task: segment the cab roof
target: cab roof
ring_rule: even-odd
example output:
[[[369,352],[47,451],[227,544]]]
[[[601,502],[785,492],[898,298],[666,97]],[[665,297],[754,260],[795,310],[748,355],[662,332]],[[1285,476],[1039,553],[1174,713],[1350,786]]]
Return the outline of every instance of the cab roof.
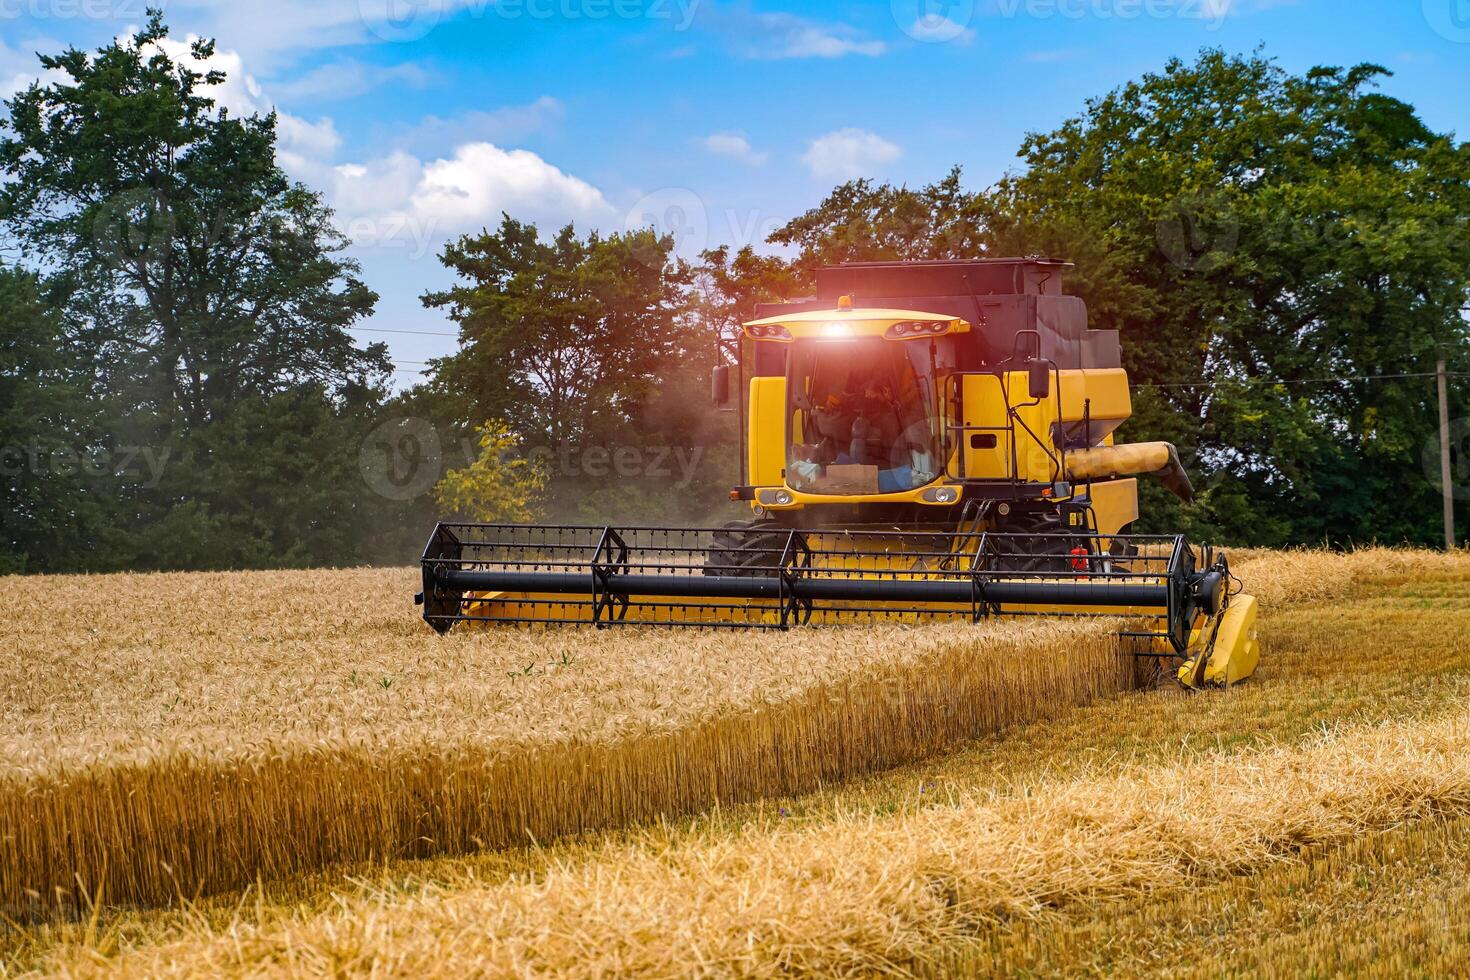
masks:
[[[831,336],[835,333],[850,336],[882,336],[896,323],[908,322],[950,323],[950,332],[966,332],[971,328],[967,321],[953,316],[910,310],[878,308],[809,310],[767,317],[747,322],[744,327],[784,326],[794,337]]]

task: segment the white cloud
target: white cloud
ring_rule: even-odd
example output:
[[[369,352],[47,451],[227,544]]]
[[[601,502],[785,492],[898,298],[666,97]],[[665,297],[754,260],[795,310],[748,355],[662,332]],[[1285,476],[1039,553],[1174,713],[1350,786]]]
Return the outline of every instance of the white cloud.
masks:
[[[917,18],[905,29],[905,33],[917,40],[925,42],[958,42],[962,44],[968,44],[974,40],[976,32],[962,23],[945,16],[937,15],[923,15]]]
[[[616,214],[600,190],[577,177],[569,175],[532,152],[479,142],[460,145],[452,155],[425,162],[402,150],[381,158],[336,166],[331,171],[328,196],[346,233],[361,245],[385,245],[411,248],[416,255],[429,252],[435,244],[459,234],[498,224],[502,211],[544,227],[557,227],[569,221],[584,225],[606,225]]]
[[[255,78],[245,71],[242,57],[237,51],[216,47],[212,56],[206,59],[195,58],[192,49],[193,44],[200,39],[198,35],[190,34],[183,41],[168,36],[150,44],[177,64],[201,73],[217,70],[225,74],[224,82],[216,85],[202,86],[199,92],[214,100],[216,105],[229,111],[233,117],[269,112],[272,107]],[[130,41],[135,32],[130,30],[118,38],[120,42]]]
[[[61,69],[50,69],[42,73],[34,51],[58,51],[65,45],[45,39],[33,39],[12,47],[7,45],[4,39],[0,37],[0,99],[9,99],[28,87],[39,78],[45,84],[67,80],[69,76]]]
[[[816,178],[845,180],[873,175],[886,164],[896,161],[904,152],[899,146],[871,132],[855,128],[845,128],[814,139],[801,159]]]
[[[518,140],[555,125],[564,115],[564,108],[561,102],[551,96],[543,96],[530,103],[508,106],[492,110],[475,110],[445,119],[432,115],[423,117],[413,128],[395,134],[392,142],[402,146],[421,146],[435,149],[475,141],[498,143]]]
[[[528,150],[506,150],[484,142],[461,145],[451,159],[438,159],[425,166],[421,180],[411,196],[415,214],[460,229],[496,219],[502,209],[522,218],[559,221],[578,219],[585,221],[611,217],[613,210],[600,191],[583,180],[566,174]]]
[[[375,222],[389,215],[406,215],[411,209],[411,194],[423,176],[423,164],[416,156],[403,152],[396,152],[389,155],[359,163],[345,163],[332,168],[325,189],[339,220],[345,227],[360,226],[359,231],[372,228]]]
[[[513,138],[558,120],[564,110],[558,101],[546,96],[524,105],[471,113],[448,120],[430,116],[411,132],[410,140],[445,144],[443,154],[423,158],[402,148],[360,161],[338,161],[343,142],[330,116],[313,121],[276,108],[273,98],[245,67],[245,59],[237,50],[217,48],[209,59],[196,59],[191,50],[195,35],[183,39],[165,38],[155,43],[170,59],[200,72],[219,70],[226,74],[224,82],[207,90],[217,106],[235,117],[276,111],[277,160],[286,173],[320,191],[337,216],[337,224],[359,248],[397,249],[410,259],[428,255],[451,236],[498,224],[501,211],[545,227],[557,227],[569,221],[595,226],[615,225],[618,215],[599,189],[525,149],[506,149],[484,136]],[[0,41],[0,83],[22,88],[37,77],[19,54]],[[355,83],[356,68],[340,62],[329,70],[304,77],[293,87],[296,93]]]
[[[747,38],[742,54],[755,59],[840,58],[849,55],[876,56],[884,54],[888,46],[882,41],[867,39],[852,27],[842,24],[824,24],[787,13],[738,14],[732,22]]]
[[[198,19],[199,30],[209,36],[225,38],[267,77],[301,52],[369,43],[417,40],[427,35],[463,6],[484,5],[487,0],[338,0],[334,2],[291,0],[191,0],[191,14]]]
[[[385,66],[367,65],[359,61],[348,59],[322,65],[297,78],[272,81],[271,86],[274,93],[285,99],[346,100],[387,85],[423,88],[434,82],[434,74],[418,63],[410,62]]]
[[[181,41],[171,38],[162,38],[153,44],[172,60],[201,73],[213,70],[225,72],[225,79],[221,84],[209,86],[206,91],[219,107],[237,117],[276,111],[277,157],[282,168],[294,177],[316,187],[325,178],[341,142],[332,119],[324,117],[314,123],[276,108],[255,77],[245,70],[244,59],[237,51],[216,47],[214,54],[206,59],[195,58],[191,47],[198,37],[191,34]]]
[[[768,153],[755,151],[744,134],[737,132],[722,132],[712,134],[704,138],[701,143],[706,150],[715,155],[729,158],[748,165],[757,166],[764,164],[768,158]]]
[[[300,179],[310,182],[320,175],[320,168],[330,164],[342,142],[331,119],[324,116],[314,124],[288,113],[277,113],[277,158],[282,168]]]
[[[614,211],[597,188],[556,168],[532,151],[503,148],[475,134],[495,131],[504,135],[534,128],[560,116],[563,107],[554,99],[545,97],[527,105],[474,113],[452,120],[424,119],[412,138],[452,140],[456,147],[450,155],[425,161],[403,150],[363,161],[335,163],[342,142],[330,117],[314,122],[277,110],[278,158],[284,170],[320,190],[337,213],[340,226],[361,245],[406,245],[423,252],[452,235],[497,223],[502,209],[521,219],[556,225],[571,220],[594,223],[610,218]],[[180,42],[164,41],[169,56],[200,68],[216,67],[229,73],[218,100],[236,113],[269,111],[272,104],[235,51],[218,51],[207,65],[200,65]]]

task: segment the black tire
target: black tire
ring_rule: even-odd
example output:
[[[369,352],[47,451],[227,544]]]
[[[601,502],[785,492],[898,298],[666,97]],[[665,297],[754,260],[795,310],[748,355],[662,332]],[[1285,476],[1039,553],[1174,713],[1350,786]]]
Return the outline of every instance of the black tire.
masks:
[[[1067,575],[1075,574],[1077,570],[1074,563],[1079,557],[1074,550],[1079,547],[1090,551],[1088,540],[1068,534],[1060,514],[1053,512],[1025,512],[1011,515],[996,529],[1002,533],[1040,536],[1016,538],[1007,549],[1011,554],[997,562],[998,570],[1005,571]]]
[[[1105,562],[1105,567],[1108,572],[1128,573],[1134,570],[1134,566],[1130,559],[1138,558],[1139,550],[1137,544],[1121,542],[1115,538],[1109,542],[1108,556]],[[1132,533],[1134,525],[1130,522],[1119,529],[1117,533],[1121,535],[1128,535]]]
[[[702,573],[707,576],[771,576],[779,573],[778,566],[789,536],[789,529],[775,520],[735,521],[726,524],[712,536]]]

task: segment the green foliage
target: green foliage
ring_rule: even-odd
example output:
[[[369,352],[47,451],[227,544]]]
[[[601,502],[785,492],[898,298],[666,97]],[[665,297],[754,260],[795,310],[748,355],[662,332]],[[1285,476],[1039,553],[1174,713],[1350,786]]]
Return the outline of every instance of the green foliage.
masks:
[[[479,455],[468,467],[448,471],[434,488],[434,499],[444,511],[468,520],[484,522],[526,522],[536,519],[535,501],[546,485],[547,476],[544,464],[517,454],[521,440],[504,422],[489,420],[477,427]]]
[[[755,317],[757,303],[780,301],[800,294],[804,284],[796,268],[779,257],[757,254],[751,246],[745,246],[733,253],[726,245],[702,252],[700,264],[693,269],[692,315],[704,327],[728,344],[737,341],[742,336],[742,325]]]
[[[1470,146],[1429,130],[1408,105],[1370,90],[1387,72],[1373,65],[1289,75],[1267,59],[1204,51],[1193,65],[1178,61],[1085,105],[1084,112],[1052,132],[1028,135],[1019,152],[1027,167],[984,194],[960,191],[956,173],[918,191],[854,181],[772,237],[800,248],[799,270],[840,259],[1046,254],[1070,259],[1069,290],[1086,299],[1094,327],[1120,329],[1126,365],[1139,388],[1124,438],[1174,440],[1202,490],[1200,503],[1188,509],[1147,487],[1141,530],[1181,529],[1239,543],[1437,541],[1438,484],[1424,477],[1420,450],[1438,429],[1432,380],[1359,378],[1430,372],[1441,353],[1463,368],[1470,364],[1470,335],[1463,315],[1470,278]],[[1464,390],[1455,393],[1454,415],[1465,414]]]
[[[725,443],[730,448],[709,455],[734,457],[733,420],[710,409],[708,370],[716,362],[719,328],[702,319],[692,296],[693,270],[673,256],[673,239],[647,230],[580,237],[570,225],[544,240],[535,226],[505,216],[498,230],[465,237],[445,250],[442,259],[462,280],[452,288],[424,296],[425,305],[446,310],[461,326],[461,350],[435,363],[433,378],[421,400],[460,426],[475,418],[497,418],[524,438],[527,449],[556,459],[546,487],[545,509],[557,518],[586,521],[707,519],[712,508],[729,504],[724,495],[735,478],[701,473],[693,484],[671,464],[675,454]],[[638,452],[636,472],[620,472],[603,462],[623,449]],[[742,270],[770,267],[747,255]]]
[[[170,59],[159,45],[168,32],[155,11],[144,28],[90,53],[74,50],[39,59],[57,81],[35,84],[12,97],[0,125],[0,231],[29,266],[46,270],[45,280],[7,273],[0,280],[0,316],[8,322],[0,383],[0,444],[42,449],[17,474],[6,468],[5,540],[0,543],[0,566],[35,570],[330,564],[360,560],[375,551],[370,522],[390,520],[388,504],[369,493],[357,471],[358,446],[380,408],[389,365],[384,345],[360,348],[346,330],[375,304],[318,194],[289,180],[275,162],[275,116],[232,117],[212,101],[223,74],[196,72]],[[208,58],[213,42],[195,41],[193,55]]]
[[[940,181],[916,190],[858,179],[839,186],[820,204],[771,234],[771,243],[797,247],[799,254],[792,265],[801,282],[809,282],[815,268],[842,262],[894,260],[913,261],[976,256],[985,248],[984,228],[980,221],[979,199],[962,188],[960,167],[955,167]]]
[[[83,475],[84,454],[95,447],[96,420],[84,377],[78,370],[78,353],[65,337],[57,314],[46,302],[37,276],[0,266],[0,442],[0,574],[47,567],[58,558],[75,560],[78,548],[104,546],[112,542],[111,514]]]
[[[317,194],[289,181],[275,162],[275,116],[232,119],[209,96],[222,73],[200,74],[170,60],[157,45],[168,33],[155,11],[143,31],[89,54],[76,50],[41,58],[42,67],[64,73],[67,81],[33,85],[9,101],[10,118],[0,129],[0,163],[13,179],[0,185],[0,223],[31,257],[45,266],[65,294],[68,317],[80,340],[107,358],[132,404],[197,427],[240,397],[267,395],[296,385],[314,383],[331,386],[390,370],[383,346],[359,349],[344,329],[371,310],[377,297],[358,280],[356,263],[333,254],[346,246]],[[195,56],[210,56],[213,42],[194,41]]]
[[[660,238],[648,231],[579,238],[570,224],[544,242],[534,226],[505,216],[498,231],[464,237],[447,248],[440,258],[464,283],[423,297],[427,306],[445,309],[461,326],[461,351],[436,363],[436,384],[467,400],[471,418],[501,418],[534,444],[556,445],[601,434],[623,421],[630,406],[648,397],[660,366],[679,353],[684,335],[678,320],[687,273],[671,258],[672,238]]]
[[[289,179],[276,164],[274,115],[233,118],[212,100],[223,75],[192,71],[162,53],[163,19],[152,11],[143,30],[89,53],[71,50],[40,60],[63,80],[34,85],[11,98],[0,124],[0,232],[24,265],[0,270],[0,489],[0,570],[315,565],[408,558],[440,507],[481,519],[528,519],[534,510],[575,521],[714,522],[736,516],[724,493],[738,478],[736,414],[710,410],[708,369],[730,359],[756,304],[806,293],[815,267],[843,261],[1050,253],[1076,262],[1068,287],[1088,302],[1094,326],[1119,329],[1136,397],[1124,438],[1175,441],[1194,475],[1200,502],[1187,508],[1145,482],[1141,530],[1182,530],[1215,540],[1265,545],[1438,540],[1439,490],[1422,468],[1436,426],[1433,381],[1420,377],[1440,354],[1469,371],[1470,147],[1428,129],[1409,106],[1372,90],[1387,73],[1372,65],[1289,74],[1267,59],[1207,51],[1092,100],[1055,131],[1028,135],[1019,152],[1026,167],[983,193],[964,189],[959,168],[923,188],[851,181],[770,237],[793,258],[717,247],[691,266],[656,232],[546,234],[515,218],[449,245],[441,257],[458,281],[423,298],[459,323],[461,349],[434,364],[429,383],[386,401],[386,347],[357,345],[347,332],[375,303],[319,195]],[[436,468],[460,439],[472,447],[430,494],[402,501],[380,487],[368,436],[387,417],[428,420],[440,440]],[[1463,383],[1452,394],[1454,416],[1470,413]]]
[[[1421,447],[1438,430],[1432,378],[1355,379],[1431,371],[1439,354],[1470,364],[1470,334],[1461,315],[1470,282],[1470,149],[1426,128],[1408,105],[1369,90],[1387,72],[1376,66],[1319,69],[1294,77],[1261,57],[1237,58],[1206,50],[1194,64],[1177,62],[1088,104],[1084,113],[1052,133],[1031,135],[1021,149],[1028,170],[1002,184],[985,204],[994,247],[1018,252],[1059,249],[1078,262],[1078,286],[1099,325],[1122,329],[1127,365],[1136,381],[1170,385],[1124,434],[1145,438],[1170,429],[1162,414],[1190,421],[1195,433],[1174,431],[1210,489],[1200,507],[1188,514],[1153,511],[1153,526],[1184,520],[1208,524],[1232,540],[1253,543],[1437,540],[1438,491],[1421,473]]]

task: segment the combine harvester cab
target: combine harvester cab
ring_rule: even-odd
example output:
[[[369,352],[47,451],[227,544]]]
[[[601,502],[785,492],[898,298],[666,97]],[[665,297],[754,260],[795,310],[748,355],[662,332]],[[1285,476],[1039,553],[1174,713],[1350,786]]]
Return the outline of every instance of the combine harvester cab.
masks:
[[[915,623],[1000,616],[1113,616],[1130,652],[1175,663],[1180,682],[1191,688],[1234,683],[1251,675],[1259,656],[1255,599],[1241,593],[1223,554],[1190,546],[1180,536],[1130,534],[1138,513],[1136,477],[1153,476],[1187,502],[1193,489],[1172,444],[1114,444],[1114,433],[1132,412],[1116,331],[1091,330],[1082,300],[1062,294],[1063,261],[1015,260],[852,264],[817,271],[815,299],[763,306],[732,349],[734,364],[715,369],[714,400],[739,411],[745,442],[740,483],[729,496],[750,506],[753,517],[715,528],[439,524],[422,557],[424,615],[434,629],[503,623],[777,628],[883,622]],[[730,367],[738,379],[731,399]]]

